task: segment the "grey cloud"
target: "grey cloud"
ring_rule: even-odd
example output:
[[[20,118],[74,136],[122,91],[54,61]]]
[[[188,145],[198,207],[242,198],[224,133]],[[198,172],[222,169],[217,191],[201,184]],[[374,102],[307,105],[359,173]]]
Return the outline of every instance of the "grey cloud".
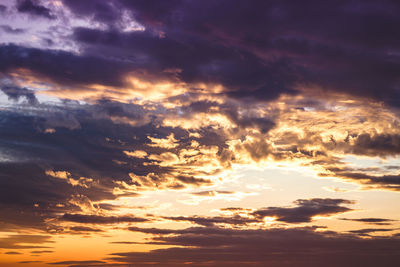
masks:
[[[313,216],[327,216],[347,212],[353,210],[340,205],[344,204],[353,204],[354,202],[349,200],[341,199],[328,199],[315,198],[313,199],[300,199],[294,202],[298,206],[292,207],[272,207],[262,208],[257,210],[252,213],[254,216],[261,217],[268,217],[266,216],[276,217],[276,220],[289,223],[295,223],[310,222]]]
[[[22,88],[14,86],[10,86],[4,85],[6,86],[1,86],[1,89],[3,93],[5,93],[8,97],[10,99],[17,101],[21,98],[19,97],[25,97],[28,101],[29,104],[33,105],[38,104],[38,101],[35,95],[34,91],[26,88]]]
[[[352,221],[365,223],[369,224],[384,225],[389,225],[396,220],[389,219],[379,218],[351,218],[353,219],[347,218],[340,218],[340,220]]]
[[[25,29],[19,28],[14,28],[8,25],[0,25],[0,27],[4,32],[12,34],[18,34],[25,33],[26,31]]]
[[[130,216],[105,216],[95,215],[75,214],[64,214],[60,219],[60,220],[73,222],[79,223],[98,224],[113,224],[117,223],[134,222],[138,223],[143,222],[148,222],[151,220],[150,219],[138,217]]]

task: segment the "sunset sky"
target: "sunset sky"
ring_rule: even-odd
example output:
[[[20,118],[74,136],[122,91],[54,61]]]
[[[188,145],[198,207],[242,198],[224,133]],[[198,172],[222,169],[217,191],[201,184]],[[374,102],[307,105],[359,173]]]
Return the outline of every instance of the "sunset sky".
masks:
[[[214,267],[399,267],[400,262],[400,2],[396,0],[45,0],[0,0],[0,266],[61,267],[189,266]]]

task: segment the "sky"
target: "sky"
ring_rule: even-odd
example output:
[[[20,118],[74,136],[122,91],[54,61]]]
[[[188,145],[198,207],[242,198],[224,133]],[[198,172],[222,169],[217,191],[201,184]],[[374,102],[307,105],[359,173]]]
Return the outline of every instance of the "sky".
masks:
[[[400,266],[400,2],[395,0],[340,0],[330,1],[308,0],[112,0],[0,0],[0,266],[124,267],[129,266],[307,267]]]

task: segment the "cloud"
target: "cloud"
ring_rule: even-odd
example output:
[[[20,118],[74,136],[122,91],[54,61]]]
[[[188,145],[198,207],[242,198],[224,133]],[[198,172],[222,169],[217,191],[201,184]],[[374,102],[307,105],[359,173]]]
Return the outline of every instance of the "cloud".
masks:
[[[296,223],[311,222],[314,216],[328,216],[342,213],[347,212],[353,210],[351,209],[340,205],[345,204],[353,204],[354,202],[349,200],[341,199],[331,199],[329,198],[325,199],[317,198],[312,199],[300,199],[294,202],[298,206],[294,207],[272,207],[262,208],[257,210],[253,212],[253,215],[257,217],[275,217],[277,221],[280,221],[290,223]]]
[[[32,254],[41,254],[48,253],[52,253],[55,251],[45,250],[37,250],[29,252]]]
[[[46,219],[55,217],[60,213],[76,213],[88,208],[93,212],[108,207],[92,204],[97,201],[114,199],[125,196],[137,196],[141,190],[151,190],[165,188],[173,188],[178,189],[192,186],[211,185],[210,175],[214,175],[221,169],[214,154],[219,150],[215,144],[224,145],[210,129],[203,129],[204,137],[194,137],[188,132],[179,128],[164,127],[148,118],[159,115],[157,108],[150,113],[143,106],[106,100],[102,100],[91,104],[79,104],[68,101],[62,102],[58,105],[39,103],[32,106],[26,105],[1,111],[3,119],[0,124],[4,130],[0,134],[2,141],[0,145],[5,157],[0,163],[2,171],[0,178],[1,189],[0,204],[6,216],[1,216],[2,220],[8,227],[20,225],[42,228],[47,226],[43,223]],[[10,96],[16,98],[30,94],[30,90],[7,90]],[[123,151],[146,151],[147,157],[133,157]],[[167,162],[159,162],[166,156],[180,163],[164,166]],[[193,155],[191,151],[195,142],[200,147]],[[174,145],[165,146],[162,140],[171,141]],[[158,138],[148,138],[150,133]],[[147,159],[151,154],[153,159]]]
[[[66,261],[52,262],[47,264],[54,265],[83,265],[88,264],[86,265],[98,264],[102,264],[106,262],[102,261],[94,260],[91,260],[87,261]]]
[[[363,133],[354,138],[353,151],[354,154],[363,155],[376,156],[380,156],[395,155],[399,153],[400,149],[400,134],[385,134],[387,133],[371,135],[366,133]]]
[[[22,254],[22,253],[14,251],[7,251],[9,252],[5,252],[4,254],[11,255],[18,255]]]
[[[331,231],[317,231],[313,228],[295,228],[289,229],[281,228],[262,230],[264,229],[245,230],[210,227],[197,227],[182,229],[152,229],[133,228],[133,230],[154,235],[149,243],[179,246],[165,249],[156,249],[146,253],[136,252],[128,252],[114,253],[111,259],[130,264],[135,264],[139,266],[144,266],[150,262],[165,266],[183,266],[189,262],[196,267],[208,264],[222,266],[317,266],[353,266],[360,263],[364,266],[373,266],[383,262],[389,266],[398,264],[398,252],[392,249],[398,245],[400,239],[394,238],[382,238],[362,239],[352,235],[339,234]]]
[[[79,223],[100,224],[109,224],[120,223],[133,222],[138,223],[145,222],[149,222],[150,220],[146,218],[143,218],[131,216],[105,216],[95,215],[75,214],[64,214],[59,220],[66,221]]]
[[[335,4],[312,0],[300,2],[256,0],[246,4],[236,0],[206,1],[134,1],[120,0],[50,1],[18,0],[15,7],[0,5],[0,12],[16,24],[3,22],[0,28],[8,39],[0,45],[0,68],[1,90],[5,94],[0,105],[0,231],[36,230],[44,233],[85,234],[105,233],[104,225],[124,223],[133,224],[163,220],[176,224],[180,222],[203,226],[184,229],[143,228],[131,226],[129,230],[153,235],[148,244],[178,246],[144,253],[119,253],[114,256],[129,264],[145,265],[154,261],[163,266],[197,265],[240,266],[275,266],[280,265],[356,266],[361,261],[365,266],[398,263],[398,254],[389,248],[398,247],[398,240],[374,236],[374,232],[390,232],[379,228],[361,229],[341,234],[313,229],[252,229],[266,226],[265,217],[273,217],[278,224],[290,228],[299,223],[311,223],[316,216],[329,217],[352,211],[353,201],[339,198],[299,199],[290,206],[277,206],[254,209],[234,208],[221,209],[222,215],[189,215],[147,216],[115,215],[124,206],[102,203],[128,197],[144,196],[148,190],[174,194],[185,187],[192,203],[197,204],[202,200],[239,200],[245,193],[218,189],[219,185],[231,182],[230,173],[246,165],[262,167],[276,166],[310,168],[322,177],[332,177],[362,185],[362,189],[384,189],[399,191],[400,179],[396,168],[384,166],[357,166],[346,161],[349,156],[388,159],[400,155],[399,90],[399,5],[394,1],[343,1]],[[9,249],[34,247],[37,243],[7,239],[1,241]],[[344,220],[380,225],[391,224],[390,219],[361,218]],[[67,44],[74,52],[48,49],[54,43]],[[102,266],[103,262],[67,262],[61,264]],[[34,46],[24,43],[36,38],[44,42]],[[24,19],[24,29],[18,27]]]
[[[88,227],[82,226],[72,226],[74,227],[70,227],[69,230],[76,232],[102,232],[102,230],[95,228]]]
[[[396,191],[400,191],[400,175],[396,174],[391,175],[391,174],[376,175],[372,175],[364,172],[358,172],[357,170],[353,171],[347,168],[340,169],[342,168],[328,168],[329,171],[333,172],[334,176],[336,176],[346,180],[358,182],[362,184],[365,184],[367,188],[378,188]],[[318,174],[323,177],[329,174],[323,173]]]
[[[302,223],[311,222],[315,216],[330,216],[347,212],[352,211],[352,209],[342,206],[342,204],[354,204],[353,201],[342,199],[332,199],[328,198],[324,199],[318,198],[312,199],[300,199],[293,202],[298,206],[292,207],[267,207],[254,210],[250,209],[234,208],[229,208],[221,209],[221,211],[230,212],[233,214],[229,216],[177,216],[175,217],[171,216],[163,217],[164,219],[176,221],[185,221],[204,226],[211,226],[225,224],[233,226],[244,226],[250,224],[259,224],[264,225],[264,217],[274,217],[276,221],[288,223]]]
[[[26,88],[21,88],[13,86],[1,86],[1,88],[2,92],[6,94],[10,100],[11,99],[17,102],[20,98],[21,97],[25,97],[30,105],[33,105],[38,104],[38,101],[35,95],[34,91],[30,90]]]
[[[395,229],[378,228],[367,228],[365,229],[352,230],[350,231],[349,232],[360,235],[361,236],[369,236],[370,233],[383,232],[389,232],[394,230]]]
[[[163,219],[165,219],[175,221],[185,221],[194,223],[199,225],[206,226],[213,226],[216,224],[225,224],[239,226],[244,226],[248,224],[254,223],[258,223],[262,222],[259,219],[255,218],[242,217],[242,216],[241,216],[236,215],[227,217],[219,216],[210,217],[200,216],[187,216],[167,217],[163,217]]]
[[[383,52],[385,46],[395,50],[399,45],[397,35],[393,28],[399,21],[394,10],[398,10],[398,6],[392,1],[386,1],[379,4],[368,1],[356,5],[352,3],[329,4],[323,7],[318,1],[312,0],[300,5],[287,2],[271,3],[256,1],[245,7],[238,1],[226,1],[197,3],[190,1],[173,1],[154,8],[154,3],[119,1],[108,4],[93,1],[83,4],[66,1],[67,6],[80,15],[91,17],[102,23],[114,25],[123,22],[119,20],[121,6],[135,19],[145,27],[144,31],[124,34],[113,29],[97,30],[80,28],[75,30],[75,39],[89,52],[116,55],[121,53],[121,49],[142,55],[154,65],[181,70],[179,77],[186,82],[203,81],[220,83],[224,85],[228,94],[236,98],[273,99],[283,93],[293,93],[298,92],[295,88],[300,84],[315,86],[328,90],[373,98],[394,105],[398,105],[395,100],[398,96],[396,85],[398,81],[396,75],[399,65]],[[373,25],[379,25],[383,31],[374,30]],[[321,66],[321,62],[332,62],[327,66]],[[337,18],[343,23],[330,23]],[[321,25],[317,30],[314,26],[317,22]],[[225,19],[219,19],[222,12]],[[100,42],[106,46],[96,45]],[[306,13],[306,18],[300,16]]]
[[[128,71],[128,66],[135,69],[135,64],[128,64],[123,62],[90,56],[78,56],[68,52],[53,50],[45,50],[23,47],[10,44],[10,45],[0,45],[0,60],[1,58],[0,71],[5,73],[20,68],[31,70],[35,74],[59,83],[64,86],[71,85],[78,85],[97,84],[119,86],[123,86],[123,81],[122,77],[124,73]]]
[[[18,12],[25,13],[35,16],[42,17],[49,19],[55,19],[55,17],[51,12],[51,10],[39,4],[38,1],[34,0],[18,0],[17,3],[17,8]]]
[[[44,248],[48,248],[48,246],[44,245],[40,245],[43,244],[50,243],[54,242],[50,240],[52,236],[42,235],[10,235],[0,239],[0,248],[7,249],[25,249]]]
[[[340,218],[340,220],[351,221],[360,222],[369,224],[384,225],[389,225],[393,222],[396,221],[391,219],[377,218],[344,218]]]
[[[1,14],[5,13],[6,9],[7,11],[7,6],[3,5],[0,4],[0,12]]]
[[[26,30],[24,29],[18,28],[14,28],[8,25],[0,25],[0,28],[5,32],[11,34],[21,34],[26,32]]]

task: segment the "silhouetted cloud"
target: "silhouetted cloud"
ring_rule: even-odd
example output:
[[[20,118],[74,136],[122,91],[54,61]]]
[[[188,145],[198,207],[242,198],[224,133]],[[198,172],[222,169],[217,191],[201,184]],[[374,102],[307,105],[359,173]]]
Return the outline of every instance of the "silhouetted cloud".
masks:
[[[341,220],[352,221],[365,223],[370,224],[385,225],[389,225],[396,220],[389,219],[379,218],[344,218],[340,218]]]
[[[94,261],[88,260],[90,261],[66,261],[52,262],[47,264],[54,265],[78,265],[91,264],[89,265],[96,264],[100,264],[105,263],[104,261],[92,260]]]
[[[242,225],[246,225],[250,223],[253,223],[260,222],[260,220],[255,218],[242,217],[237,215],[233,216],[225,216],[227,217],[221,216],[208,217],[204,216],[189,216],[165,217],[162,218],[175,221],[186,221],[205,226],[212,226],[216,224]]]
[[[77,232],[102,232],[102,230],[100,229],[88,227],[82,226],[72,226],[74,227],[70,227],[69,230]]]
[[[357,234],[361,236],[367,236],[371,233],[382,232],[389,232],[394,230],[395,229],[378,228],[365,228],[367,229],[352,230],[348,232],[352,233]]]
[[[210,262],[216,266],[290,266],[315,266],[319,265],[330,266],[353,266],[360,263],[364,266],[374,266],[383,262],[390,265],[398,262],[398,251],[393,249],[400,242],[398,238],[385,238],[363,239],[350,235],[339,234],[331,231],[316,232],[314,228],[274,229],[264,230],[260,229],[254,230],[245,230],[208,227],[177,229],[156,229],[132,228],[132,230],[155,235],[149,243],[182,246],[171,248],[153,250],[147,253],[135,252],[114,253],[112,259],[139,266],[143,266],[151,262],[165,266],[183,266],[189,261],[196,267]]]
[[[48,253],[52,253],[55,251],[47,250],[37,250],[29,252],[32,254],[43,254]]]
[[[347,212],[353,210],[340,205],[344,204],[353,204],[354,202],[349,200],[341,199],[328,199],[315,198],[313,199],[300,199],[294,202],[298,206],[294,207],[272,207],[262,208],[257,210],[253,212],[253,215],[260,217],[276,217],[276,220],[289,223],[293,223],[310,222],[314,216],[327,216]]]
[[[7,251],[9,252],[5,252],[4,254],[11,255],[18,255],[22,254],[22,253],[14,251]]]
[[[134,222],[147,222],[151,220],[148,220],[150,219],[131,216],[106,216],[94,215],[74,214],[64,214],[60,219],[60,220],[80,223],[101,224],[111,224],[115,223]]]
[[[7,249],[25,249],[44,248],[48,248],[48,246],[46,245],[40,245],[54,242],[50,240],[52,236],[40,235],[25,235],[19,234],[21,235],[11,235],[1,238],[0,239],[0,248]]]

